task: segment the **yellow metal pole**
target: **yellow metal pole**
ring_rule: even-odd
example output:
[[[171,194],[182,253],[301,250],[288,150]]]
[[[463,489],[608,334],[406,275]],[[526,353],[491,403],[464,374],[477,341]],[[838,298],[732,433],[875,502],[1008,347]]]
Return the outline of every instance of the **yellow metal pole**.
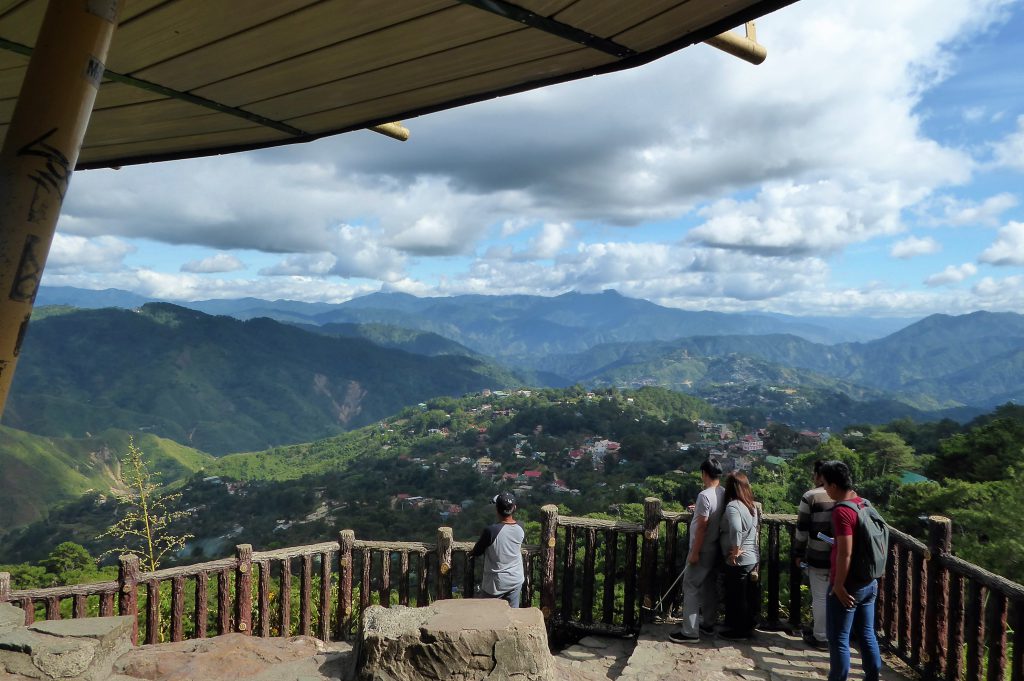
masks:
[[[756,65],[763,63],[767,55],[767,49],[756,40],[756,27],[754,22],[747,22],[746,27],[746,37],[741,37],[730,31],[708,39],[705,43],[734,56]]]
[[[0,155],[0,415],[4,407],[66,191],[75,166],[101,79],[120,4],[119,0],[50,0]]]

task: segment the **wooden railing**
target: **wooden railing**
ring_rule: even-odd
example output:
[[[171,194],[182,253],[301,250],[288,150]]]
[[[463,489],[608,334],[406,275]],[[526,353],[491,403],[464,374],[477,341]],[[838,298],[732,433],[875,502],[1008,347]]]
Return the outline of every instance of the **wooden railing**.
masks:
[[[358,540],[350,529],[340,532],[337,541],[259,552],[240,544],[232,558],[142,573],[136,556],[122,556],[117,581],[39,589],[11,591],[9,575],[0,572],[0,602],[11,602],[23,608],[27,624],[37,618],[60,619],[63,610],[74,617],[115,614],[135,615],[137,642],[177,641],[236,631],[265,637],[304,634],[326,640],[351,638],[357,629],[362,613],[372,603],[420,606],[436,600],[472,594],[481,568],[469,555],[473,543],[454,541],[451,528],[441,527],[434,543]],[[876,624],[881,642],[925,678],[952,681],[1024,681],[1024,588],[951,555],[951,521],[937,516],[929,519],[929,544],[892,529],[887,573],[880,582]],[[523,546],[525,579],[522,606],[539,605],[552,628],[615,635],[634,635],[643,623],[668,612],[679,599],[678,576],[686,557],[688,513],[664,511],[659,499],[647,498],[643,523],[559,516],[556,506],[543,506],[540,546]],[[763,594],[762,627],[799,632],[810,609],[809,596],[790,552],[796,528],[796,515],[765,514],[762,518],[760,580]]]
[[[12,602],[24,609],[26,625],[34,622],[39,608],[46,620],[62,618],[62,602],[72,599],[71,617],[112,616],[117,595],[117,614],[136,616],[135,642],[178,641],[236,632],[266,636],[310,635],[326,641],[352,637],[362,613],[371,603],[417,605],[472,592],[480,569],[469,555],[474,543],[454,541],[451,528],[439,528],[436,543],[371,541],[356,539],[352,530],[341,531],[337,541],[259,552],[247,544],[237,546],[235,557],[141,573],[138,556],[121,556],[118,581],[38,589],[11,591],[9,574],[0,573],[0,602]],[[523,593],[524,605],[529,605],[535,592],[538,546],[523,547],[526,576]],[[298,580],[296,608],[292,603],[294,578]],[[169,598],[169,608],[161,603],[161,597]],[[90,607],[90,598],[98,599],[97,607]],[[169,612],[169,622],[161,621]]]

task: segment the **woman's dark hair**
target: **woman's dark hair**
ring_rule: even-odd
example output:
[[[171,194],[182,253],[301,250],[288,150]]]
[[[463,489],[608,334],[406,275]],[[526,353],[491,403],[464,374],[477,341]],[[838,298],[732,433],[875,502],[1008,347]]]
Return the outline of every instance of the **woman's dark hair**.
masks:
[[[754,497],[752,491],[748,478],[745,474],[739,471],[735,471],[726,476],[724,498],[725,504],[737,499],[746,506],[752,515],[755,513]]]
[[[847,491],[853,489],[854,485],[852,474],[848,466],[844,462],[834,460],[825,462],[819,470],[819,474],[827,484],[834,484],[841,490]]]
[[[820,459],[814,460],[813,471],[814,475],[819,475],[822,466],[825,462]]]
[[[710,479],[717,480],[722,476],[722,469],[721,465],[717,459],[713,457],[710,457],[701,463],[700,468],[701,472],[705,473]]]

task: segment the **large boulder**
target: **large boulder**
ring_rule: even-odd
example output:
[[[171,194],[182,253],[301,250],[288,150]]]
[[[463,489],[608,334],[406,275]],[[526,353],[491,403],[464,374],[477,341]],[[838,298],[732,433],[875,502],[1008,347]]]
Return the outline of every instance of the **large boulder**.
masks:
[[[495,599],[440,600],[429,606],[417,608],[372,606],[365,612],[361,634],[356,644],[355,677],[361,681],[416,681],[442,679],[449,681],[548,681],[555,678],[556,668],[549,650],[544,620],[540,610],[533,608],[512,609],[505,601]]]
[[[102,681],[110,676],[114,660],[131,648],[132,619],[128,617],[89,618],[66,620],[44,621],[24,627],[24,612],[7,604],[0,604],[0,672],[18,678],[71,681]]]

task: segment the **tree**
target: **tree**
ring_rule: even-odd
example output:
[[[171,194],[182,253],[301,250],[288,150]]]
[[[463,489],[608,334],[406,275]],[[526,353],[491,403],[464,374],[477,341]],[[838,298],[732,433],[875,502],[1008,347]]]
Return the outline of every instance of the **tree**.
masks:
[[[60,585],[73,584],[81,581],[83,576],[95,570],[95,561],[84,547],[76,543],[68,541],[60,544],[51,551],[48,557],[41,562],[42,566],[53,576],[54,585]]]
[[[876,431],[869,435],[863,448],[864,462],[864,467],[869,477],[884,477],[888,475],[899,475],[910,469],[914,464],[914,452],[897,433]]]
[[[117,495],[118,503],[125,508],[125,515],[97,538],[112,537],[122,540],[126,544],[104,552],[101,557],[116,553],[125,553],[138,555],[147,571],[155,571],[164,557],[173,552],[180,551],[187,540],[194,537],[190,534],[175,535],[169,531],[172,523],[189,515],[186,511],[171,510],[171,505],[181,497],[180,493],[162,493],[158,484],[159,473],[151,470],[143,452],[134,443],[134,439],[129,437],[128,454],[122,459],[120,481],[126,488]]]

